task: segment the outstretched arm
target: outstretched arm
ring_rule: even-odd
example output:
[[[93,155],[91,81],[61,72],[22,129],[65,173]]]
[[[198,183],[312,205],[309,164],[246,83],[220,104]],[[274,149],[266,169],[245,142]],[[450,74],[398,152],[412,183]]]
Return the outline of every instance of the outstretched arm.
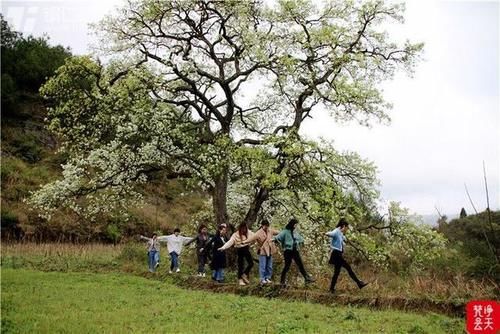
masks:
[[[279,232],[276,236],[272,238],[272,241],[279,242],[281,244],[283,243],[284,233],[286,232],[282,231],[280,232]]]
[[[326,232],[325,234],[330,237],[333,237],[335,234],[335,230],[331,230],[333,231]]]
[[[163,236],[158,236],[157,239],[159,242],[167,242],[170,237],[171,236],[167,236],[165,235]]]
[[[260,232],[255,232],[257,233],[254,233],[250,236],[243,242],[241,243],[246,246],[246,245],[250,245],[251,243],[255,242],[255,241],[258,237],[258,233]]]
[[[181,237],[183,241],[184,245],[187,245],[195,240],[196,239],[192,237],[188,237],[182,236]]]
[[[138,237],[142,240],[151,241],[152,239],[153,238],[149,238],[142,235],[141,235]]]
[[[305,241],[303,237],[301,237],[303,236],[297,233],[297,235],[295,237],[297,241],[297,243],[302,245],[303,243],[304,245],[304,241]]]
[[[227,249],[233,246],[235,242],[235,238],[233,235],[223,246],[218,249],[220,251],[226,250]]]
[[[185,246],[187,246],[194,242],[196,240],[197,236],[189,239],[192,239],[190,240],[186,242],[185,241]]]

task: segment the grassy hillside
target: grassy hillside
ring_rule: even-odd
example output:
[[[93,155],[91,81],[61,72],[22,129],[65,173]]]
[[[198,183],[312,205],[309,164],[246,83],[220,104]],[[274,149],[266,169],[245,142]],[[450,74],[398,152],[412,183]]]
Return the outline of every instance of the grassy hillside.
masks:
[[[345,273],[341,275],[337,286],[338,294],[334,296],[327,293],[333,269],[325,265],[311,272],[318,281],[304,290],[303,280],[294,265],[289,276],[290,289],[282,291],[277,287],[261,290],[257,285],[256,267],[251,273],[252,286],[242,290],[236,285],[236,271],[234,267],[229,267],[226,273],[227,284],[215,287],[210,283],[210,278],[200,279],[191,276],[197,272],[196,256],[192,247],[185,249],[181,257],[181,265],[182,273],[173,277],[166,274],[169,260],[164,247],[161,251],[161,265],[158,273],[152,275],[147,271],[146,256],[143,244],[135,243],[113,245],[91,244],[3,244],[2,246],[1,269],[14,269],[67,272],[121,273],[150,278],[156,280],[166,280],[189,289],[202,289],[224,293],[247,294],[288,299],[306,300],[328,305],[332,303],[370,306],[379,309],[415,310],[421,312],[428,313],[432,311],[450,315],[463,315],[463,306],[468,300],[479,299],[498,299],[498,290],[491,279],[473,280],[458,274],[447,280],[441,279],[433,273],[409,276],[395,274],[388,272],[375,272],[366,268],[358,267],[354,268],[359,275],[371,283],[367,288],[359,291]],[[283,266],[282,256],[276,256],[274,263],[276,280]],[[310,263],[306,263],[307,268],[312,268]]]
[[[20,113],[2,118],[2,187],[1,202],[2,208],[1,219],[3,239],[42,241],[116,241],[136,234],[160,230],[165,232],[191,221],[193,215],[199,211],[206,198],[205,194],[187,189],[180,180],[168,180],[160,173],[151,175],[151,181],[139,190],[145,195],[145,203],[129,208],[129,221],[119,220],[104,216],[97,222],[82,224],[82,218],[71,212],[63,211],[57,212],[49,222],[42,220],[24,201],[31,193],[42,185],[55,180],[61,177],[61,165],[65,160],[65,156],[57,151],[57,142],[47,131],[44,126],[45,108],[35,94],[22,104]]]
[[[132,235],[160,230],[164,232],[190,221],[193,215],[198,212],[206,197],[203,193],[188,190],[181,181],[169,181],[160,173],[151,175],[151,179],[147,186],[140,189],[147,201],[144,205],[128,208],[130,219],[115,219],[110,216],[102,216],[94,222],[86,220],[71,212],[63,211],[57,212],[50,221],[44,221],[23,202],[31,192],[43,185],[61,177],[61,165],[68,159],[65,155],[57,152],[58,145],[57,140],[46,129],[46,108],[49,102],[42,99],[39,94],[39,88],[71,55],[70,50],[62,46],[51,46],[47,37],[36,38],[32,36],[26,36],[13,30],[0,14],[2,38],[1,53],[1,110],[2,114],[1,131],[1,154],[2,164],[1,187],[1,223],[3,240],[59,241],[98,241],[117,242]]]
[[[363,308],[341,307],[331,307],[299,302],[289,302],[251,297],[243,297],[185,290],[164,282],[117,274],[47,273],[25,270],[6,269],[2,273],[2,333],[22,333],[31,332],[44,333],[65,332],[78,333],[99,332],[114,333],[129,332],[144,333],[148,332],[181,333],[385,333],[463,333],[463,320],[437,315],[426,316],[394,311],[372,311]]]
[[[144,246],[129,241],[138,235],[159,231],[166,233],[181,225],[185,234],[194,234],[193,220],[202,209],[208,196],[202,192],[188,188],[182,180],[169,180],[160,173],[151,174],[147,184],[139,189],[144,195],[146,203],[128,208],[129,220],[102,215],[95,221],[90,221],[71,212],[61,210],[48,221],[41,219],[24,201],[33,190],[60,177],[61,167],[68,157],[57,152],[58,142],[45,128],[46,104],[37,93],[39,87],[70,54],[66,51],[48,46],[42,39],[18,39],[6,54],[6,47],[2,43],[2,120],[1,127],[2,151],[1,236],[3,241],[34,241],[38,243],[2,244],[2,332],[107,332],[140,331],[152,328],[159,332],[186,331],[208,332],[215,326],[221,332],[255,331],[276,333],[301,332],[385,332],[398,333],[455,332],[460,331],[462,321],[433,315],[419,316],[397,312],[372,312],[365,309],[333,308],[318,305],[235,297],[226,293],[236,291],[227,283],[217,296],[201,292],[180,290],[177,286],[182,284],[193,290],[191,273],[195,272],[195,255],[188,250],[182,256],[182,273],[175,282],[165,274],[166,252],[162,250],[162,272],[152,276],[147,273]],[[467,221],[453,221],[439,227],[450,241],[448,251],[422,271],[408,271],[398,263],[386,269],[378,268],[356,257],[354,250],[347,254],[359,276],[372,284],[359,292],[344,272],[339,278],[337,303],[350,304],[351,297],[358,298],[356,304],[393,307],[428,312],[426,305],[450,305],[462,309],[465,302],[472,299],[498,299],[500,288],[497,280],[499,267],[484,240],[484,217],[467,217]],[[303,250],[306,267],[317,279],[315,286],[305,290],[295,267],[289,272],[294,294],[304,296],[309,292],[317,294],[322,304],[329,303],[333,297],[322,298],[328,288],[333,268],[310,257],[306,246]],[[59,52],[58,60],[48,69],[45,55],[54,52]],[[235,282],[235,270],[231,267],[227,273],[228,282]],[[276,274],[282,267],[282,256],[276,256],[275,265]],[[151,310],[144,302],[150,295],[156,307]],[[36,73],[37,77],[25,82],[26,73]],[[254,284],[243,293],[252,293],[258,287]],[[208,279],[201,282],[197,288],[207,288]],[[500,247],[492,236],[493,247]],[[279,298],[295,297],[284,293]],[[201,304],[206,295],[209,303]],[[18,53],[22,48],[29,54]],[[3,22],[1,35],[5,36]],[[491,234],[498,236],[500,229]],[[27,71],[25,64],[33,67]],[[431,310],[443,311],[438,307]]]
[[[454,219],[448,222],[444,220],[439,221],[438,231],[444,234],[453,245],[459,250],[462,255],[462,261],[461,268],[476,277],[485,275],[496,278],[496,282],[500,282],[500,266],[495,257],[495,253],[498,258],[500,258],[500,211],[494,211],[489,214],[485,211],[478,214],[465,216],[465,217]]]

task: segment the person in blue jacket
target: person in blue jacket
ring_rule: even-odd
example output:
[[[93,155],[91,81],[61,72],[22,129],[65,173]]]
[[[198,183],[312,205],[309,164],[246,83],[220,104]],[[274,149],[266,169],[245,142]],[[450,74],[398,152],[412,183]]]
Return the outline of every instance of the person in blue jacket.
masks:
[[[306,271],[303,264],[299,251],[300,248],[304,242],[303,238],[295,228],[298,223],[298,219],[292,218],[283,230],[279,234],[275,236],[272,240],[278,242],[281,246],[284,252],[284,266],[283,270],[281,274],[281,285],[286,287],[286,275],[290,268],[293,259],[297,265],[300,272],[303,276],[307,285],[315,281]]]
[[[345,260],[343,257],[344,248],[345,244],[345,237],[344,235],[347,231],[349,225],[346,219],[341,218],[338,223],[336,228],[332,231],[326,233],[331,239],[331,245],[330,243],[331,253],[329,263],[334,266],[334,272],[331,283],[330,288],[330,292],[334,293],[338,277],[340,273],[341,268],[344,267],[347,271],[349,275],[356,283],[361,290],[364,287],[368,284],[358,279],[351,267]]]

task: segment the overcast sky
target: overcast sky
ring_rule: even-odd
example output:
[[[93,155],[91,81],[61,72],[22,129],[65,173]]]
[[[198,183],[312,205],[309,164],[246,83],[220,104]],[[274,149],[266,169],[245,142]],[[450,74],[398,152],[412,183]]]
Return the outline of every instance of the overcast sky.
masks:
[[[305,124],[304,132],[311,136],[320,136],[334,140],[339,149],[356,151],[378,165],[383,201],[399,201],[414,212],[421,214],[434,214],[436,206],[442,213],[457,214],[463,206],[469,212],[473,212],[464,189],[465,182],[477,208],[483,210],[486,206],[482,166],[485,160],[492,209],[500,209],[500,170],[499,29],[500,6],[498,1],[431,1],[413,0],[406,2],[406,24],[389,28],[395,38],[408,38],[413,41],[425,43],[424,61],[417,66],[413,79],[403,74],[384,85],[385,97],[395,106],[390,112],[392,122],[388,125],[373,124],[370,129],[354,124],[336,124],[321,110]],[[123,1],[2,1],[2,13],[17,31],[38,36],[47,34],[53,44],[69,46],[74,54],[85,54],[92,39],[88,34],[88,23],[97,21]]]

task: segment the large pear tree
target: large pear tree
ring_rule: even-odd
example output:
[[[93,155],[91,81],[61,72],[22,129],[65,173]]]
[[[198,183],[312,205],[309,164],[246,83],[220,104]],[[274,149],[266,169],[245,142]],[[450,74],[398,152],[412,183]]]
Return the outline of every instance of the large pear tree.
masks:
[[[401,5],[387,4],[382,1],[328,1],[321,3],[305,0],[258,1],[220,0],[130,0],[125,6],[95,26],[97,36],[96,55],[72,58],[42,87],[41,92],[52,104],[48,116],[50,129],[56,134],[69,158],[63,169],[63,178],[44,186],[32,196],[31,203],[47,213],[56,208],[67,207],[93,214],[137,200],[136,185],[147,181],[152,173],[161,172],[173,178],[185,178],[211,194],[214,222],[243,221],[252,226],[263,209],[272,214],[285,207],[288,213],[301,212],[307,220],[321,222],[330,219],[350,205],[370,205],[377,197],[375,167],[355,154],[337,152],[330,143],[314,141],[301,131],[302,124],[317,113],[327,111],[334,121],[356,121],[366,125],[374,121],[387,120],[390,106],[382,96],[381,83],[392,78],[399,69],[410,73],[423,45],[394,42],[382,26],[403,21]]]

